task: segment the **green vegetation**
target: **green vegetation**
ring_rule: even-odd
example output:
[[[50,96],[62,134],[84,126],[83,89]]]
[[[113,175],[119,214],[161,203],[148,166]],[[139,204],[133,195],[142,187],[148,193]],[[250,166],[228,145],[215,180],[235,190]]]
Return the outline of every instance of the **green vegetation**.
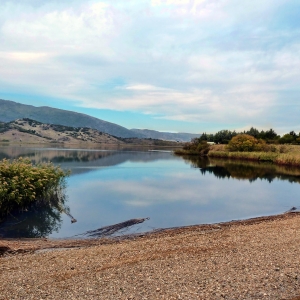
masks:
[[[42,125],[43,123],[37,121],[32,119],[27,118],[23,118],[23,121],[27,121],[30,126],[36,127],[38,125]],[[24,125],[23,124],[22,120],[20,123],[19,121],[20,125]]]
[[[230,151],[249,152],[258,151],[262,151],[266,152],[271,148],[267,146],[265,141],[261,139],[259,139],[259,140],[252,136],[247,134],[241,134],[234,136],[229,142],[227,148]]]
[[[278,141],[280,144],[300,144],[300,132],[298,136],[294,131],[291,131],[291,132],[282,136]]]
[[[175,151],[175,154],[180,155],[187,155],[185,154],[192,155],[197,155],[204,156],[208,154],[210,147],[208,143],[200,138],[195,138],[189,143],[185,143],[182,149],[179,149]]]
[[[18,211],[26,209],[33,203],[40,201],[51,201],[55,198],[60,198],[62,191],[65,187],[65,178],[70,174],[62,170],[58,167],[56,167],[51,164],[44,164],[34,165],[27,159],[20,158],[16,160],[10,161],[4,158],[0,163],[0,219],[11,213],[13,211],[18,210]]]
[[[224,150],[226,151],[215,151],[212,149],[208,154],[209,157],[222,158],[240,159],[258,161],[266,161],[275,162],[275,161],[279,154],[278,153],[270,152],[231,152]]]
[[[215,134],[209,134],[203,133],[199,139],[210,142],[213,142],[217,144],[228,144],[231,139],[236,136],[242,134],[246,134],[251,136],[259,140],[264,140],[268,144],[300,144],[300,132],[298,135],[293,131],[283,135],[282,137],[279,135],[272,129],[265,131],[262,130],[260,131],[252,126],[248,131],[239,132],[227,130],[223,130],[219,131]]]
[[[1,122],[0,125],[0,133],[3,133],[9,130],[10,128],[9,123],[5,123]]]
[[[236,151],[229,151],[228,146],[222,145],[215,145],[211,147],[211,148],[208,154],[209,157],[218,158],[237,159],[257,161],[267,161],[272,162],[276,164],[281,165],[300,166],[300,150],[299,146],[295,145],[265,145],[268,146],[266,149],[259,151],[246,152]]]
[[[214,134],[209,134],[203,133],[199,139],[203,141],[213,142],[219,144],[227,144],[232,138],[233,137],[237,135],[238,134],[234,131],[226,130],[222,130]]]
[[[267,161],[282,165],[300,166],[300,148],[296,145],[267,144],[265,140],[261,139],[257,139],[250,135],[246,134],[237,134],[228,143],[227,145],[221,144],[210,145],[205,141],[200,138],[192,140],[191,143],[186,143],[183,148],[183,149],[175,151],[175,154],[180,155],[186,155],[207,156],[217,158],[237,159],[257,161]]]
[[[65,126],[61,125],[55,125],[53,124],[49,126],[51,127],[51,128],[56,131],[61,132],[65,132],[72,131],[79,132],[80,128],[78,127]]]

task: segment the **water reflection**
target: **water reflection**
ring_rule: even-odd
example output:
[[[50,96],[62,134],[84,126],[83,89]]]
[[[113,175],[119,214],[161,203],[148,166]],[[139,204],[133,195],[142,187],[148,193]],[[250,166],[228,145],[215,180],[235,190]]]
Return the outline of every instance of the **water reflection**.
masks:
[[[45,237],[50,235],[55,232],[59,232],[62,222],[62,213],[70,214],[70,208],[65,204],[66,200],[65,194],[56,194],[48,201],[39,201],[31,205],[26,211],[18,212],[12,212],[0,226],[0,237],[9,238],[17,238],[21,237],[32,238],[36,238]]]
[[[253,182],[258,179],[262,179],[266,180],[270,183],[276,179],[285,180],[291,182],[295,182],[300,183],[300,168],[289,166],[282,166],[269,163],[265,162],[257,162],[234,160],[227,159],[227,160],[222,159],[210,158],[201,158],[189,156],[185,156],[184,159],[188,162],[195,168],[199,168],[202,174],[210,173],[217,177],[221,179],[226,178],[232,178],[242,180],[249,180],[249,182]]]
[[[0,154],[10,158],[15,158],[19,156],[28,156],[33,162],[51,161],[65,169],[70,169],[72,173],[67,182],[67,194],[71,211],[79,222],[71,224],[69,215],[64,213],[62,208],[49,207],[42,213],[34,208],[33,217],[35,224],[46,220],[46,224],[34,225],[30,223],[30,211],[24,218],[28,224],[15,230],[19,236],[31,236],[70,237],[99,228],[109,228],[113,224],[119,224],[127,220],[150,217],[146,222],[137,224],[129,228],[126,233],[131,233],[147,231],[154,229],[205,223],[211,223],[281,213],[288,210],[293,206],[299,207],[298,199],[300,184],[300,170],[296,168],[276,166],[271,164],[213,159],[200,159],[193,157],[177,157],[171,153],[142,151],[138,150],[132,151],[63,149],[43,148],[45,149],[32,148],[0,149]],[[13,229],[6,231],[5,236],[13,236]],[[6,225],[16,222],[13,218]]]
[[[140,149],[133,151],[121,150],[123,151],[114,150],[92,149],[76,149],[54,148],[37,148],[15,147],[5,147],[0,149],[0,159],[6,158],[7,159],[15,159],[21,157],[28,157],[34,164],[51,162],[60,166],[64,169],[71,170],[73,175],[85,173],[101,167],[110,167],[119,165],[127,161],[140,162],[149,162],[162,159],[167,160],[173,159],[168,152],[158,152],[142,151]]]
[[[129,228],[133,226],[144,222],[150,218],[140,218],[138,219],[132,219],[116,224],[111,225],[96,229],[87,231],[87,232],[80,234],[76,235],[78,238],[78,236],[85,237],[90,237],[97,238],[101,237],[114,236],[115,234],[120,235],[121,232],[123,234],[127,232]]]

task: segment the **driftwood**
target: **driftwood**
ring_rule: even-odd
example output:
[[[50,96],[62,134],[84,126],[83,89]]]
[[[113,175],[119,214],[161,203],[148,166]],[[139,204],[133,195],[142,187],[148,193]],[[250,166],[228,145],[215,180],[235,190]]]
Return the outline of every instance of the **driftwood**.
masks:
[[[118,231],[132,226],[137,224],[142,223],[147,220],[149,220],[149,217],[145,218],[143,218],[131,219],[123,222],[108,226],[103,227],[95,230],[91,230],[81,234],[75,236],[80,236],[84,235],[90,237],[101,237],[108,236],[112,235]]]
[[[296,207],[292,207],[292,208],[285,212],[285,213],[298,212],[299,212],[299,209]]]

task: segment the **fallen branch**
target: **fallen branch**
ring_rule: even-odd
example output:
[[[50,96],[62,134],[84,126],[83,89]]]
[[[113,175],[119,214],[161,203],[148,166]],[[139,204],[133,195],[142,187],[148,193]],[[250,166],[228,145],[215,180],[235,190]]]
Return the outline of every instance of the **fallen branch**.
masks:
[[[120,223],[118,223],[113,225],[107,226],[94,230],[88,231],[82,234],[74,235],[77,236],[82,236],[84,235],[90,237],[100,237],[109,236],[113,234],[122,229],[130,227],[137,224],[142,223],[145,221],[151,219],[148,217],[146,218],[131,219]]]

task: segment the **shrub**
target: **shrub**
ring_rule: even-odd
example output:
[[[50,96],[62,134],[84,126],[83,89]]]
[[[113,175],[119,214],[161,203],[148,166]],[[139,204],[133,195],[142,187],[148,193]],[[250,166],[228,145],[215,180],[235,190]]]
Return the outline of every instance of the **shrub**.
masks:
[[[261,151],[269,151],[268,147],[265,142],[266,141],[256,139],[256,138],[247,134],[239,134],[232,138],[229,142],[227,148],[230,151],[244,152]]]
[[[206,141],[200,139],[194,138],[190,143],[186,143],[183,147],[183,151],[175,151],[175,154],[184,154],[201,155],[201,156],[205,155],[209,152],[210,146]]]
[[[279,143],[282,144],[290,144],[295,142],[296,140],[296,136],[291,134],[287,134],[283,135],[279,140]]]
[[[65,188],[65,177],[69,175],[69,173],[62,170],[58,167],[53,166],[52,164],[42,164],[34,166],[28,159],[20,158],[11,162],[5,159],[0,162],[0,217],[4,216],[16,209],[20,210],[24,209],[34,202],[40,200],[46,201],[61,192],[61,188]]]

